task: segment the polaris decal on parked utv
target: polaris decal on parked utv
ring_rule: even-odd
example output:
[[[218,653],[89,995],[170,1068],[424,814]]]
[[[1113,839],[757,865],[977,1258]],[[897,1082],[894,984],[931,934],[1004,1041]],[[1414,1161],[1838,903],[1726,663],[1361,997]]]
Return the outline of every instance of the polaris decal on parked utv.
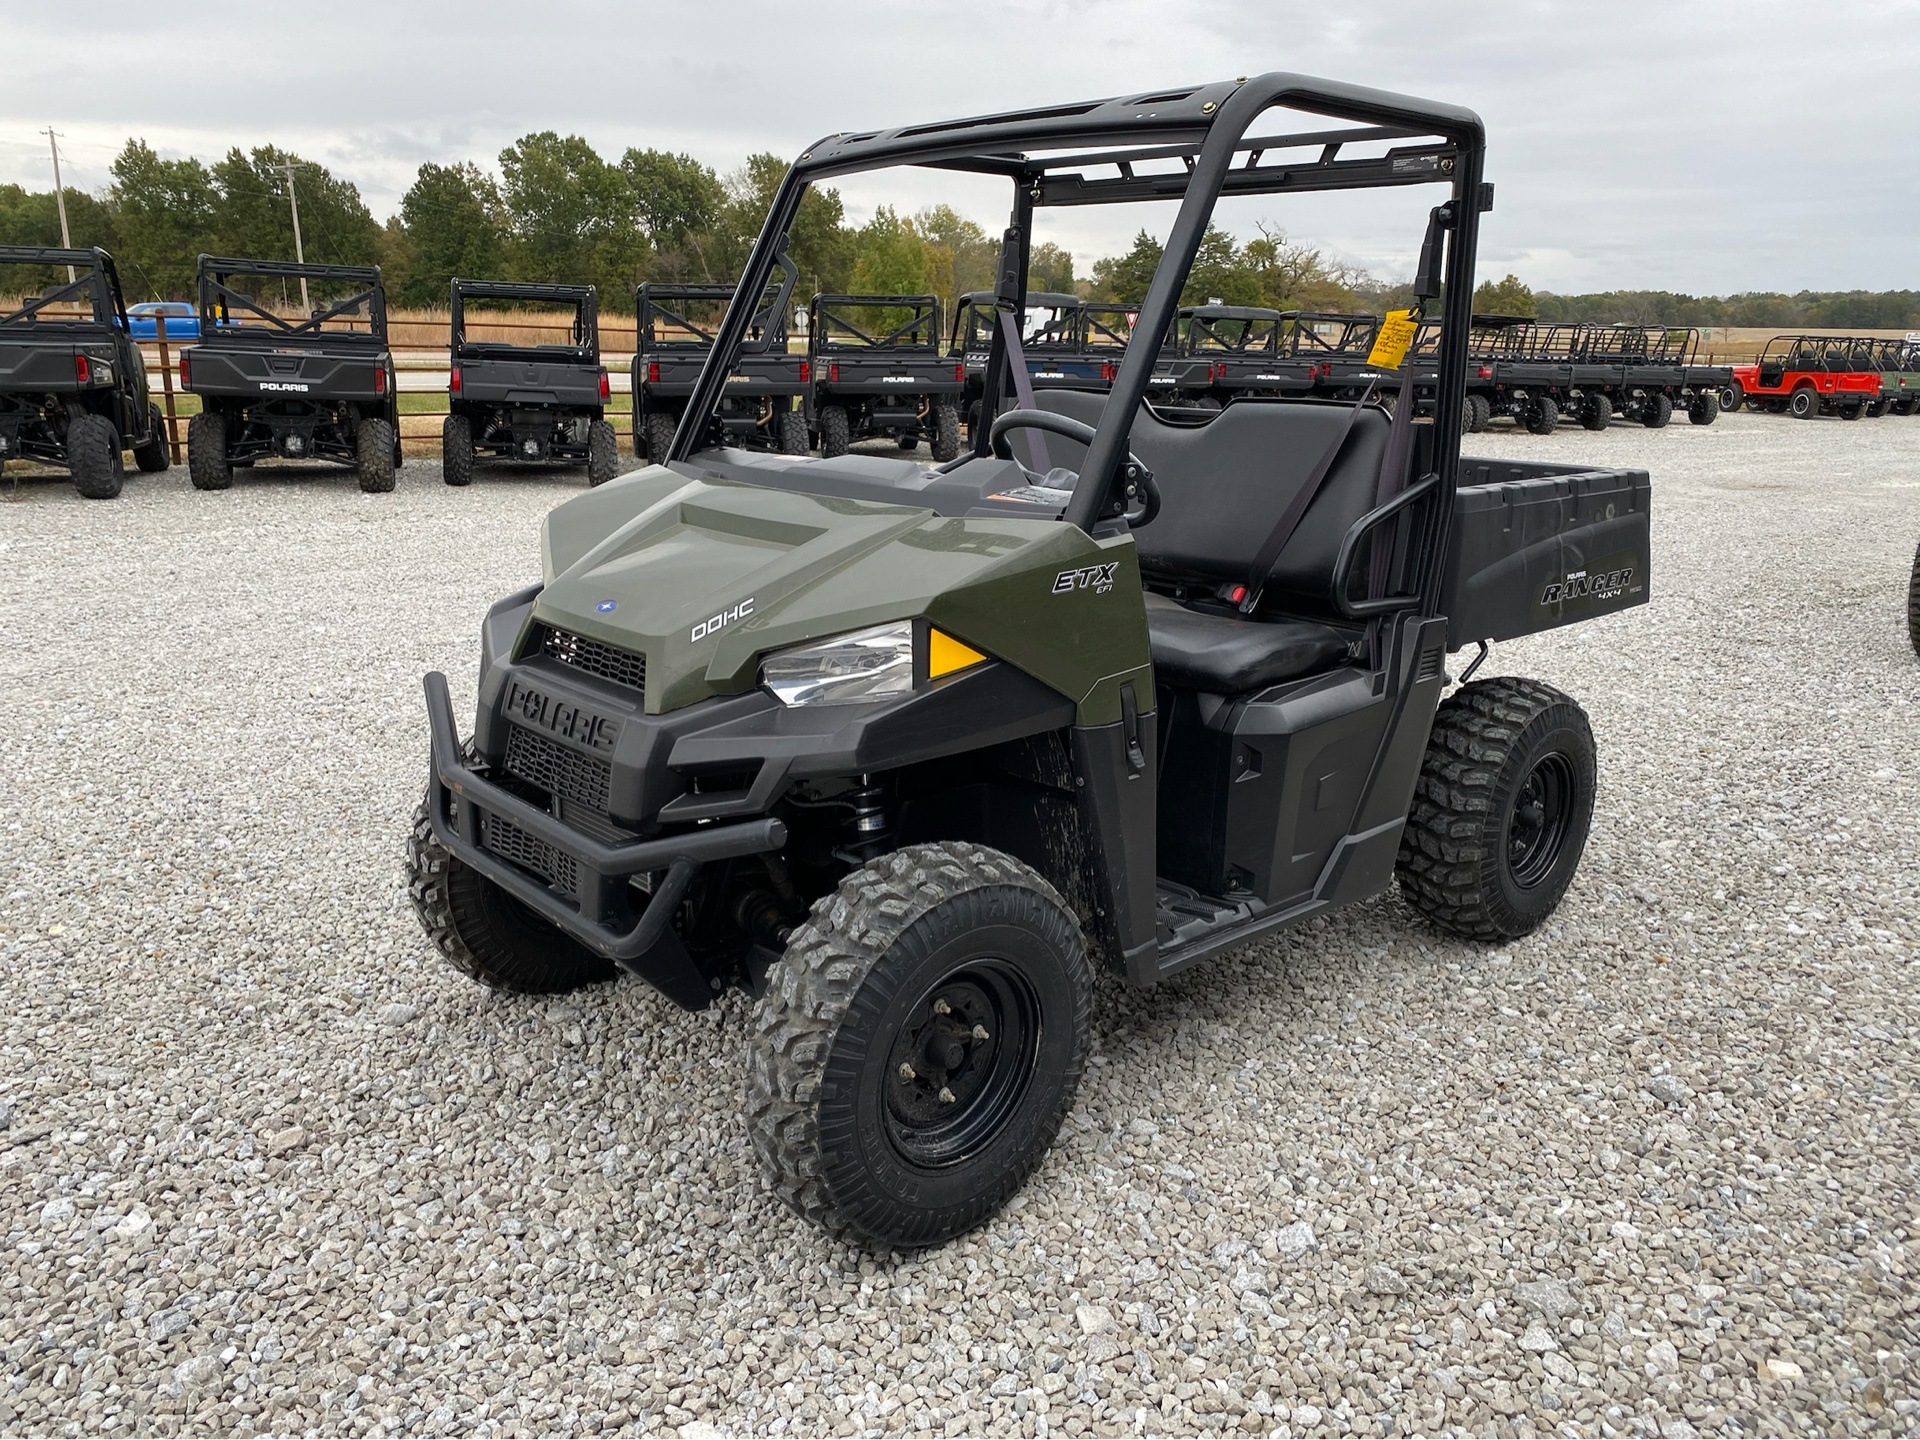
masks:
[[[687,1009],[737,986],[753,994],[743,1061],[747,1128],[775,1194],[809,1221],[868,1246],[935,1244],[988,1220],[1026,1181],[1063,1122],[1089,1054],[1094,967],[1139,986],[1398,884],[1413,909],[1452,935],[1501,943],[1543,924],[1574,882],[1594,808],[1596,752],[1584,711],[1552,685],[1508,675],[1449,688],[1448,652],[1644,603],[1650,499],[1646,473],[1460,458],[1478,219],[1491,204],[1480,119],[1466,109],[1298,75],[1273,75],[1113,100],[819,140],[787,173],[674,432],[655,441],[652,465],[559,506],[544,522],[542,582],[501,600],[482,621],[476,727],[463,742],[445,677],[425,677],[432,758],[409,846],[412,899],[447,959],[484,983],[528,991],[568,989],[632,972]],[[730,447],[722,414],[807,188],[896,164],[1003,177],[1012,199],[980,362],[980,421],[963,456],[938,468],[870,454],[807,458]],[[1149,386],[1218,197],[1435,185],[1412,291],[1442,322],[1429,367],[1438,402],[1416,417],[1416,366],[1390,379],[1395,404],[1239,395],[1212,411],[1147,404]],[[1163,251],[1107,388],[1034,390],[1024,309],[1037,208],[1151,200],[1177,207]],[[523,685],[617,726],[611,750],[521,719],[511,699]],[[1622,589],[1539,603],[1548,583],[1631,571]],[[1304,134],[1274,126],[1274,112],[1306,112]]]

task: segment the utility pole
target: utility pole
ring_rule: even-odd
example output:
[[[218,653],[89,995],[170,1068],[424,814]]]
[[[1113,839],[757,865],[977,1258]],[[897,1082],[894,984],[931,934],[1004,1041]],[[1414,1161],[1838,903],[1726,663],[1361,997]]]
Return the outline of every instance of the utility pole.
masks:
[[[57,144],[58,133],[50,125],[45,132],[49,137],[55,183],[56,202],[60,222],[63,248],[72,249],[64,198]],[[76,272],[70,264],[66,268],[70,285],[76,278]]]
[[[295,162],[289,161],[283,166],[286,176],[297,262],[304,264],[304,258],[294,179]],[[311,315],[311,309],[307,279],[303,274],[300,278],[300,287],[302,295],[303,315]]]

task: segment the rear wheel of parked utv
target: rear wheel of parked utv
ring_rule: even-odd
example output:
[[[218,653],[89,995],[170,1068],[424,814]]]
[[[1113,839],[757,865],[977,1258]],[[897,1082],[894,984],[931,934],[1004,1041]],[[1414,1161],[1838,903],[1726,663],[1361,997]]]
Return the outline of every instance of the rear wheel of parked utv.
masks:
[[[470,420],[465,416],[451,415],[443,422],[442,447],[442,470],[444,484],[456,487],[464,487],[472,481],[475,458]]]
[[[1576,701],[1550,685],[1528,679],[1502,677],[1468,684],[1439,707],[1396,863],[1400,889],[1411,905],[1436,924],[1466,938],[1497,941],[1528,934],[1556,909],[1577,870],[1592,818],[1597,754],[1587,717]]]
[[[1695,395],[1690,401],[1688,407],[1688,420],[1695,425],[1711,425],[1720,414],[1721,404],[1719,395],[1712,391],[1705,391]]]
[[[1480,394],[1470,394],[1467,399],[1471,414],[1471,418],[1468,428],[1472,433],[1484,433],[1488,427],[1492,416],[1492,405],[1487,396]]]
[[[1591,431],[1604,431],[1610,427],[1613,413],[1611,398],[1604,394],[1596,394],[1588,397],[1580,417],[1582,426]]]
[[[960,450],[960,424],[957,406],[949,404],[941,404],[934,407],[935,434],[931,444],[931,456],[938,463],[944,463],[957,458]]]
[[[619,465],[616,432],[610,423],[603,420],[590,422],[587,445],[587,471],[590,486],[598,486],[613,478],[618,472]]]
[[[1061,897],[1033,870],[1008,855],[976,845],[950,842],[906,847],[848,875],[792,937],[754,1009],[747,1049],[746,1115],[751,1137],[776,1194],[796,1212],[840,1238],[867,1245],[911,1247],[936,1244],[978,1226],[1012,1197],[1044,1155],[1072,1102],[1089,1044],[1091,978],[1077,921]]]
[[[1910,578],[1907,611],[1907,622],[1910,641],[1917,655],[1920,655],[1920,548],[1917,548]]]
[[[1558,423],[1559,413],[1557,403],[1550,397],[1542,396],[1533,401],[1526,414],[1525,427],[1529,432],[1538,435],[1547,435],[1553,433]]]
[[[360,490],[369,493],[389,493],[395,488],[394,437],[393,427],[384,418],[362,422],[356,437],[357,473]]]
[[[133,453],[139,470],[146,473],[162,473],[170,467],[171,456],[164,419],[158,406],[149,405],[149,439],[145,444],[133,446]]]
[[[1639,418],[1646,428],[1664,428],[1670,421],[1674,409],[1672,398],[1664,392],[1659,392],[1650,396],[1644,401]]]
[[[820,436],[820,454],[824,459],[847,454],[850,448],[850,426],[848,414],[844,407],[831,405],[821,407],[816,414]]]
[[[677,420],[673,416],[657,413],[647,415],[644,427],[648,460],[653,464],[664,464],[677,428]]]
[[[124,481],[124,464],[119,433],[111,421],[102,416],[82,413],[69,421],[66,436],[69,471],[76,490],[85,499],[110,499],[119,495]]]
[[[434,838],[424,802],[416,808],[407,853],[408,894],[424,929],[442,955],[464,974],[493,988],[532,994],[565,992],[614,979],[618,971],[614,963],[594,954],[536,915],[479,873],[462,864]]]
[[[227,453],[224,417],[217,412],[203,412],[191,418],[188,427],[188,466],[190,479],[194,488],[206,491],[226,490],[232,483],[232,470]]]
[[[810,437],[804,412],[791,409],[780,414],[778,443],[782,454],[807,456],[811,448]]]

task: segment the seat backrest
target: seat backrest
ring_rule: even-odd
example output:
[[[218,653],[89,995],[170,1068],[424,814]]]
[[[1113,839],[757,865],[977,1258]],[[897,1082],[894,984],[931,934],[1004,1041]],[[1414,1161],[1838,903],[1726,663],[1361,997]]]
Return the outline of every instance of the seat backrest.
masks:
[[[1177,425],[1160,420],[1144,405],[1131,428],[1130,447],[1154,473],[1164,502],[1158,516],[1135,535],[1143,570],[1163,576],[1214,583],[1244,581],[1282,515],[1348,423],[1349,405],[1327,401],[1264,400],[1230,404],[1200,425]],[[1330,589],[1340,544],[1349,526],[1373,508],[1391,424],[1385,410],[1369,404],[1356,418],[1334,465],[1273,568],[1265,589],[1266,607],[1310,615],[1336,616]],[[1097,426],[1107,397],[1084,392],[1048,391],[1035,398],[1040,406]],[[1084,447],[1048,436],[1053,462],[1073,469],[1085,455]]]

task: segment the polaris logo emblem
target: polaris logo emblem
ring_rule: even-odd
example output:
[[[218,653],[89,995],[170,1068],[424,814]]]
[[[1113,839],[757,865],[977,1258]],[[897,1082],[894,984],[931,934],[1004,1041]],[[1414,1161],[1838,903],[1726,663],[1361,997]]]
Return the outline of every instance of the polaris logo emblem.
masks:
[[[1097,594],[1106,594],[1113,590],[1118,561],[1061,572],[1054,579],[1051,593],[1058,595],[1080,590],[1091,590]]]
[[[307,393],[311,387],[306,383],[300,382],[287,382],[261,381],[258,388],[263,391]]]
[[[1543,593],[1540,604],[1549,605],[1587,598],[1602,600],[1618,598],[1631,583],[1634,573],[1632,566],[1593,576],[1584,571],[1571,573],[1562,581],[1548,583]]]
[[[887,376],[881,378],[880,384],[909,385],[916,383],[914,377],[908,376]]]
[[[752,614],[756,597],[749,597],[726,610],[718,613],[692,627],[690,633],[690,642],[695,643],[718,632],[726,626]]]
[[[542,729],[556,736],[599,750],[611,750],[614,746],[619,728],[618,722],[514,681],[509,681],[504,708],[508,716],[527,727]]]

